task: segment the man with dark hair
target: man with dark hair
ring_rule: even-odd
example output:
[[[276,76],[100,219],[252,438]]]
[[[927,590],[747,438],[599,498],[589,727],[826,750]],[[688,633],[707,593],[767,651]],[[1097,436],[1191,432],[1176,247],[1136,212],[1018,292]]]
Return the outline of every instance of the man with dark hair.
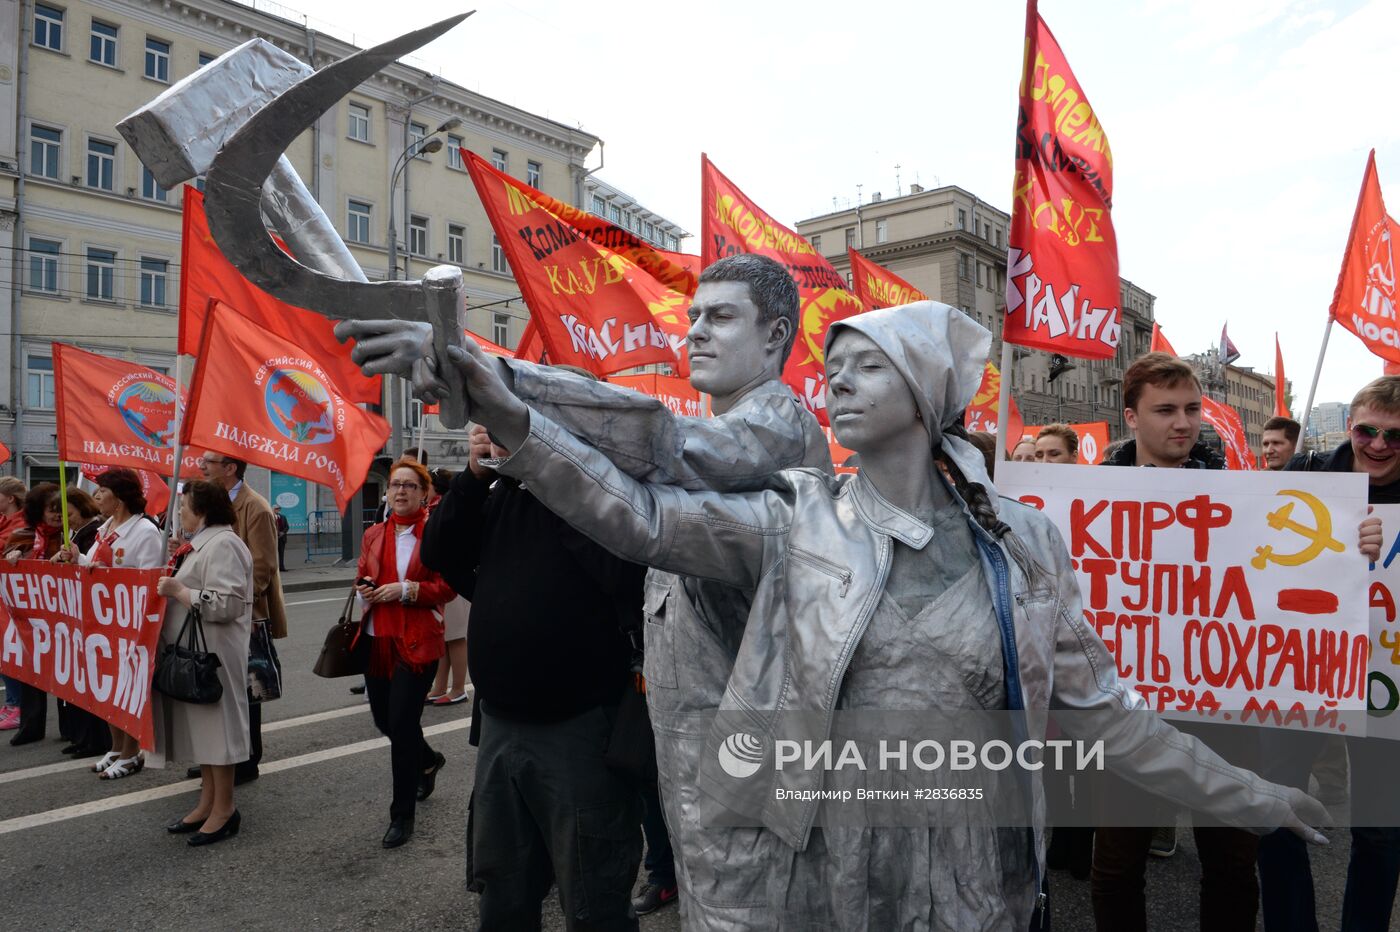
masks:
[[[1261,451],[1267,470],[1282,470],[1296,451],[1300,430],[1300,424],[1290,418],[1275,415],[1263,425],[1261,436]]]
[[[228,492],[236,518],[234,529],[251,553],[253,560],[253,638],[256,642],[263,634],[256,629],[261,625],[267,637],[262,638],[271,652],[270,663],[278,663],[271,639],[287,637],[286,616],[279,572],[277,528],[272,509],[267,500],[244,482],[247,463],[213,451],[206,451],[199,461],[205,479],[223,488]],[[235,784],[240,785],[258,779],[258,765],[262,756],[261,723],[261,704],[250,691],[249,712],[251,757],[235,767]],[[193,768],[186,774],[192,778],[199,775],[199,768]]]

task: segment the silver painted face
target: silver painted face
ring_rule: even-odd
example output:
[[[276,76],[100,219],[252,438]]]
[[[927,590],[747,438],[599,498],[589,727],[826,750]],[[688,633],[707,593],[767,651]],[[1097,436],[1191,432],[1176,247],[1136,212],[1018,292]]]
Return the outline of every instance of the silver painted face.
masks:
[[[827,410],[831,426],[841,444],[860,453],[868,453],[908,442],[911,431],[927,439],[927,431],[918,416],[918,406],[912,390],[887,356],[869,336],[853,330],[845,330],[833,340],[826,358],[827,392]]]
[[[760,314],[747,283],[734,281],[700,283],[689,310],[691,324],[687,337],[691,385],[699,391],[718,397],[728,396],[754,381],[756,375],[768,365],[767,349],[770,326],[759,321]]]

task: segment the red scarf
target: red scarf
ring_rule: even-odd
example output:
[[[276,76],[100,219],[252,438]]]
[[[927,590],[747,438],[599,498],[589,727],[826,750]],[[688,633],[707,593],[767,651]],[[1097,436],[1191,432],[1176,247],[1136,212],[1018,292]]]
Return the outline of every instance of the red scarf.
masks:
[[[34,529],[35,538],[32,553],[33,557],[37,559],[47,559],[56,551],[61,538],[61,528],[51,526],[45,522],[40,522]]]
[[[393,642],[404,635],[408,608],[402,601],[374,603],[372,611],[374,627],[373,649],[369,666],[371,675],[389,676],[396,664],[403,661]],[[412,527],[411,534],[421,541],[428,510],[421,508],[409,515],[400,516],[390,512],[384,524],[384,532],[381,544],[378,575],[375,580],[376,587],[396,582],[408,582],[400,579],[397,564],[397,527]]]
[[[171,555],[167,565],[168,569],[172,574],[178,570],[182,564],[186,556],[193,551],[193,547],[190,542],[186,541],[181,543]]]

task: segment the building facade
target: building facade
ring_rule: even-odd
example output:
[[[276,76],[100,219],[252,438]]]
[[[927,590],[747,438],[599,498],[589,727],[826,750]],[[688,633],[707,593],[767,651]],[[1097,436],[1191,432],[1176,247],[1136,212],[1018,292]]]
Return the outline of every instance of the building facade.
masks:
[[[1212,348],[1206,352],[1185,357],[1197,368],[1205,392],[1214,399],[1232,407],[1239,413],[1251,449],[1257,454],[1261,451],[1263,425],[1275,414],[1275,380],[1273,376],[1255,371],[1252,367],[1220,366],[1218,348]]]
[[[691,235],[670,220],[649,210],[628,194],[593,175],[589,175],[584,182],[584,203],[590,212],[628,230],[660,249],[676,252],[681,251],[683,240]]]
[[[1308,437],[1321,436],[1327,434],[1344,434],[1347,429],[1347,422],[1349,415],[1349,403],[1335,402],[1324,402],[1314,406],[1309,416],[1308,429]]]
[[[887,268],[936,300],[960,308],[993,332],[992,361],[998,361],[1001,353],[1000,324],[1005,308],[1005,264],[1010,215],[956,185],[925,189],[915,183],[907,194],[889,199],[875,193],[868,204],[800,221],[796,229],[842,273],[850,277],[849,247]],[[1122,335],[1117,356],[1107,360],[1069,359],[1070,368],[1052,380],[1049,353],[1014,347],[1013,391],[1026,424],[1106,421],[1112,440],[1123,436],[1121,385],[1124,368],[1149,348],[1155,296],[1123,279],[1121,310]]]

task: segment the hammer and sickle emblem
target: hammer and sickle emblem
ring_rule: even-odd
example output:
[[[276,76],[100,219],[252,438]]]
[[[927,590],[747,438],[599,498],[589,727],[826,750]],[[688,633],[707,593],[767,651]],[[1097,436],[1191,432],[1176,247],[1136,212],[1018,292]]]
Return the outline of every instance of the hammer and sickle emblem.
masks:
[[[1330,512],[1318,498],[1306,492],[1295,490],[1282,490],[1277,494],[1295,497],[1311,510],[1315,526],[1310,527],[1291,518],[1295,503],[1289,502],[1267,516],[1268,526],[1275,530],[1289,530],[1309,540],[1309,544],[1297,553],[1278,555],[1270,545],[1256,547],[1256,555],[1251,561],[1252,567],[1263,570],[1270,562],[1285,566],[1300,566],[1313,560],[1325,550],[1344,552],[1344,545],[1332,536],[1332,521]]]

